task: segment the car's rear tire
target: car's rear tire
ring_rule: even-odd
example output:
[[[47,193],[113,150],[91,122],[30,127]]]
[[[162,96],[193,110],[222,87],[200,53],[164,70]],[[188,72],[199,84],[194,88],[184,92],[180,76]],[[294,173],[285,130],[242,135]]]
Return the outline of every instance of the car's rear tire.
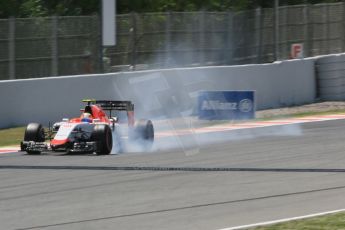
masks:
[[[111,128],[107,125],[101,124],[97,124],[99,125],[95,125],[94,130],[93,130],[91,139],[96,142],[97,146],[96,154],[99,155],[106,155],[111,153],[113,143],[112,142],[112,135]]]
[[[45,136],[44,129],[42,125],[37,123],[29,123],[27,126],[27,127],[24,134],[24,141],[43,142],[45,141]],[[26,150],[27,154],[34,155],[40,154],[42,152],[38,151],[34,151]]]
[[[154,128],[151,120],[149,120],[141,119],[134,124],[133,130],[131,130],[130,136],[131,140],[142,147],[144,151],[147,151],[151,149],[154,141]]]

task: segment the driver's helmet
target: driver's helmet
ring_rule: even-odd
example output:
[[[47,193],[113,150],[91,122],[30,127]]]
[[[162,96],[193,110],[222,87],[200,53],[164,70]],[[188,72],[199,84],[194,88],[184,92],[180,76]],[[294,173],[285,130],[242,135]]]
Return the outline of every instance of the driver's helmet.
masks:
[[[92,122],[92,118],[90,113],[85,112],[84,114],[83,112],[81,119],[82,117],[81,121],[83,122],[87,122],[91,123]]]

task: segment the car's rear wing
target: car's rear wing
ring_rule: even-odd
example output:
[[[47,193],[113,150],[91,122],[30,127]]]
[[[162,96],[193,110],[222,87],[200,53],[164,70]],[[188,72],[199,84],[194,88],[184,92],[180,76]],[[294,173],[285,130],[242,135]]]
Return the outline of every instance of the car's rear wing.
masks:
[[[106,110],[110,110],[127,111],[134,111],[134,104],[130,101],[115,101],[101,100],[97,100],[96,99],[95,104],[98,104],[102,109]]]
[[[134,104],[130,101],[124,101],[104,100],[100,100],[88,99],[84,99],[83,102],[87,102],[88,104],[89,105],[94,104],[98,105],[104,110],[109,111],[109,117],[112,117],[112,111],[126,111],[127,113],[128,118],[128,122],[130,126],[134,125]]]
[[[100,106],[103,110],[110,110],[127,111],[134,111],[134,104],[130,101],[123,101],[105,100],[100,100],[88,99],[84,99],[83,102],[87,102],[89,106],[91,104],[96,104]]]

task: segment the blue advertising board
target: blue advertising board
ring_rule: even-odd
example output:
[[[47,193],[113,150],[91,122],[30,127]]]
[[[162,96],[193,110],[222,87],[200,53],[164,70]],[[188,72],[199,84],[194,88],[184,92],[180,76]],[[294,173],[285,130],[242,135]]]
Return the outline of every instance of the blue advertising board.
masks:
[[[198,115],[199,119],[208,120],[228,120],[255,119],[255,110],[254,91],[201,91],[198,95]]]

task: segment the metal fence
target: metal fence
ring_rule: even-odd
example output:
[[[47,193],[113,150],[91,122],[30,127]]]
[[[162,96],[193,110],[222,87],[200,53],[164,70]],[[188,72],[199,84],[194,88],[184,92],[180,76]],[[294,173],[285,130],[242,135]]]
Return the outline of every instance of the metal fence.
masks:
[[[291,43],[304,43],[304,56],[312,56],[324,54],[345,52],[345,4],[341,3],[287,6],[281,6],[277,9],[261,9],[239,12],[170,12],[164,13],[126,14],[117,16],[117,45],[113,47],[101,47],[100,40],[100,22],[98,16],[71,17],[59,17],[0,20],[0,79],[14,79],[115,71],[193,66],[246,64],[255,63],[265,63],[289,58]]]
[[[99,44],[98,21],[98,17],[51,17],[47,18],[34,18],[16,19],[12,18],[4,20],[0,20],[0,80],[9,79],[18,79],[65,75],[99,72],[99,58],[100,48]]]

